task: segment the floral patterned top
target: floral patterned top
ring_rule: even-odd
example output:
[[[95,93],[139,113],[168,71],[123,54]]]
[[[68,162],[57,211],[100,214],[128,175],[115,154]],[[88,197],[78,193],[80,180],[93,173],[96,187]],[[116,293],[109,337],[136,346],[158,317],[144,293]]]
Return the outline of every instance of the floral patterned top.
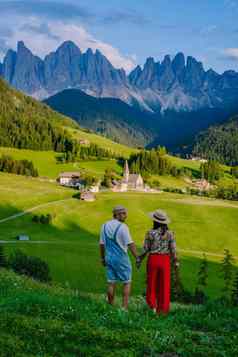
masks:
[[[161,228],[155,230],[153,229],[147,232],[145,236],[144,244],[143,249],[143,253],[148,253],[155,254],[153,253],[166,254],[171,254],[176,257],[176,244],[174,236],[174,233],[168,230],[163,235]]]

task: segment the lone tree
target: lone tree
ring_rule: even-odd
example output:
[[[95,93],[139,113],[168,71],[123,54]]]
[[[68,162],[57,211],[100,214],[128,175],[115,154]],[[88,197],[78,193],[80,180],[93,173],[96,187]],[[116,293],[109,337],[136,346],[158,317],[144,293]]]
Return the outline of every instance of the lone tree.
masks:
[[[198,282],[197,280],[198,287],[206,288],[207,284],[208,274],[208,264],[207,259],[205,253],[203,256],[203,260],[202,260],[198,274]]]
[[[172,301],[183,301],[184,289],[181,279],[180,274],[179,267],[175,267],[175,266],[172,261],[171,264],[171,297]]]
[[[204,291],[207,285],[208,273],[208,264],[207,259],[205,254],[204,253],[201,263],[199,271],[198,270],[197,286],[195,290],[195,302],[200,304],[205,302],[206,298],[205,292]]]
[[[8,263],[7,261],[7,257],[6,257],[3,245],[0,244],[0,268],[4,268],[7,267]]]
[[[234,267],[233,265],[234,259],[232,255],[228,249],[225,249],[224,252],[224,257],[222,261],[222,263],[221,270],[224,281],[223,293],[223,297],[228,301],[232,300],[231,299],[231,294],[233,278]]]

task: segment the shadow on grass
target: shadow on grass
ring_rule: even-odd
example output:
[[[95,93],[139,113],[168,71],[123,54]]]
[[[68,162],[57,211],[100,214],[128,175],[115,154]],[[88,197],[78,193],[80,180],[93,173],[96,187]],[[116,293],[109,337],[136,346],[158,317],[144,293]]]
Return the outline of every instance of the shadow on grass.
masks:
[[[104,293],[106,284],[105,269],[100,262],[98,243],[99,237],[91,232],[86,230],[80,226],[80,222],[67,222],[67,226],[61,228],[54,226],[54,221],[49,225],[31,222],[34,212],[4,223],[0,224],[0,239],[9,242],[4,244],[7,255],[11,254],[14,250],[19,248],[27,254],[40,257],[48,263],[54,281],[70,287],[78,289],[79,291],[93,293]],[[201,258],[190,256],[181,256],[181,275],[184,286],[191,292],[195,290],[197,279],[197,275],[201,262]],[[216,298],[220,296],[223,285],[222,278],[220,272],[220,264],[215,262],[209,261],[209,273],[207,293],[210,297]],[[144,262],[140,270],[137,270],[134,265],[134,258],[130,257],[133,263],[133,295],[142,295],[145,293],[146,281],[146,265]],[[15,214],[20,212],[15,206],[0,206],[0,213],[12,211]],[[14,241],[16,236],[20,234],[27,234],[30,238],[30,242],[24,242]]]

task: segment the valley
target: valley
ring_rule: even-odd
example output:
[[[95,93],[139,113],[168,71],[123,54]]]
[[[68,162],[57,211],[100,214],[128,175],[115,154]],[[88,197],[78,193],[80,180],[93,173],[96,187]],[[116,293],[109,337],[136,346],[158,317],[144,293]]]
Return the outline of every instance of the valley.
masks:
[[[237,28],[238,4],[236,0],[212,1],[127,1],[123,2],[62,0],[0,1],[0,314],[0,357],[238,357],[238,63]]]

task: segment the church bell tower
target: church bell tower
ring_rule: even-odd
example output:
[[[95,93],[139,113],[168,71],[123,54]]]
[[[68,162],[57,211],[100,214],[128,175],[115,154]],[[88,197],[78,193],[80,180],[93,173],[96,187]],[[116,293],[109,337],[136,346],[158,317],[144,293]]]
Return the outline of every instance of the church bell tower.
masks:
[[[130,174],[129,169],[128,162],[126,159],[124,169],[124,178],[127,183],[129,180],[129,176]]]

